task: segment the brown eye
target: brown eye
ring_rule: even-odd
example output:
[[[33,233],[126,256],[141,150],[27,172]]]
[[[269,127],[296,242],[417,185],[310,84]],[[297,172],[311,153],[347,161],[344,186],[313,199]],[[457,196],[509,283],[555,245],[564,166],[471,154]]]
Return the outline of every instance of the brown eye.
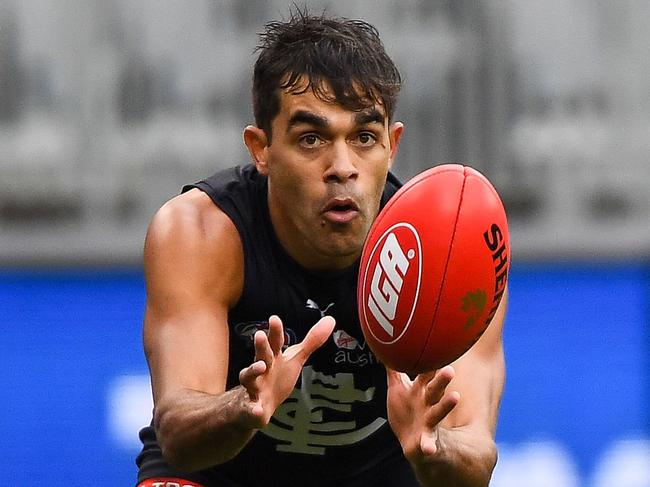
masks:
[[[299,140],[300,145],[306,148],[315,148],[320,146],[324,141],[318,135],[314,134],[307,134],[302,136]]]
[[[377,140],[374,134],[367,132],[362,132],[357,136],[356,141],[359,146],[365,147],[369,147],[375,144]]]

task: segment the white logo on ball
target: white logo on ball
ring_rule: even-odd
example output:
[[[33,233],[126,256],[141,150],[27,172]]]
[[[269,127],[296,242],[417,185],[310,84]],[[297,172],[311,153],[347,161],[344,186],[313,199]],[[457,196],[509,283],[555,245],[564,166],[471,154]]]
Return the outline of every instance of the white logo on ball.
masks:
[[[392,322],[395,317],[405,276],[407,275],[410,265],[409,260],[422,253],[419,236],[414,227],[406,223],[399,223],[389,228],[379,240],[372,251],[369,262],[371,262],[379,244],[383,239],[383,244],[379,252],[379,258],[374,268],[370,285],[370,292],[366,300],[367,307],[375,319],[388,335],[396,341],[400,337],[394,338],[395,331]],[[398,227],[404,227],[410,230],[414,236],[417,244],[417,251],[409,248],[405,253],[394,231]],[[417,289],[415,291],[415,297],[409,317],[400,336],[404,333],[410,322],[414,312],[421,279],[421,262],[419,260]]]
[[[375,318],[385,331],[392,337],[395,329],[390,322],[394,319],[404,278],[408,270],[409,262],[394,233],[391,232],[386,239],[380,253],[380,257],[375,267],[370,289],[371,293],[368,300],[368,307]],[[380,290],[381,275],[385,276]]]

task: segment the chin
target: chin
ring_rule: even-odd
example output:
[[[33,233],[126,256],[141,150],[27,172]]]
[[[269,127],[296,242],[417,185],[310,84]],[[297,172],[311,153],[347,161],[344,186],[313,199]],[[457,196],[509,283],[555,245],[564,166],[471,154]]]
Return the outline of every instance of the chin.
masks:
[[[367,234],[370,229],[356,227],[358,228],[334,229],[330,228],[325,232],[319,232],[320,236],[317,247],[317,252],[331,262],[340,262],[341,264],[336,267],[345,267],[352,264],[361,255]]]
[[[348,242],[336,244],[331,246],[322,253],[333,259],[342,261],[350,264],[360,257],[363,247],[363,241],[359,242]]]

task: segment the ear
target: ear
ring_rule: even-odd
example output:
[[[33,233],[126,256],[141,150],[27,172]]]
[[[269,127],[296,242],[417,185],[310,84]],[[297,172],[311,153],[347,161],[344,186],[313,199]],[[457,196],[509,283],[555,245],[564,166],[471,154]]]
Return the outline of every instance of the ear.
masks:
[[[400,140],[403,133],[404,125],[402,122],[394,122],[389,128],[390,151],[389,162],[389,168],[392,167],[393,162],[396,155]]]
[[[250,125],[244,129],[243,138],[245,144],[259,173],[264,175],[268,175],[267,157],[268,155],[268,139],[263,129]]]

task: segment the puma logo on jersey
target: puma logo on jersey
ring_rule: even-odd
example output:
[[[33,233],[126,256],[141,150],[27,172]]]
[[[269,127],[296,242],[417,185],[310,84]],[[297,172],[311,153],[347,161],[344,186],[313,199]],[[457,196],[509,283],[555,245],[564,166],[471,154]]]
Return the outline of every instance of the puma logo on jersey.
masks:
[[[324,308],[326,309],[321,309],[317,303],[311,299],[307,299],[306,306],[307,308],[312,309],[319,311],[321,317],[327,316],[326,315],[327,311],[336,303],[330,303]]]

